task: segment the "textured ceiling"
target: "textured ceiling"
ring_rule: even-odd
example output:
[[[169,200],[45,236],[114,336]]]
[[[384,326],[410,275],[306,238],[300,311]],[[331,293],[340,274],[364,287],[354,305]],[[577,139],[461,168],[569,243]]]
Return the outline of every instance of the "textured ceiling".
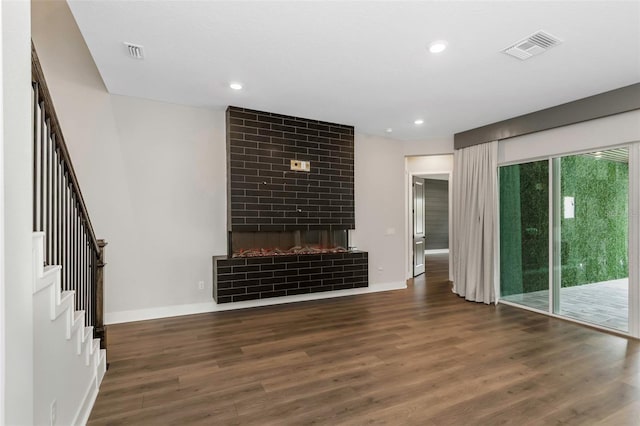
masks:
[[[439,2],[415,1],[345,2],[295,1],[283,2],[261,1],[68,1],[72,11],[110,93],[218,109],[233,105],[352,125],[360,132],[403,140],[426,140],[440,137],[634,83],[640,82],[640,1]],[[541,28],[565,41],[561,45],[522,62],[499,52],[504,48]],[[146,58],[142,61],[130,59],[124,41],[144,45]],[[445,38],[450,47],[437,56],[428,52],[429,42]],[[227,87],[230,81],[242,81],[244,89],[238,92]],[[420,127],[412,124],[417,117],[425,120]]]

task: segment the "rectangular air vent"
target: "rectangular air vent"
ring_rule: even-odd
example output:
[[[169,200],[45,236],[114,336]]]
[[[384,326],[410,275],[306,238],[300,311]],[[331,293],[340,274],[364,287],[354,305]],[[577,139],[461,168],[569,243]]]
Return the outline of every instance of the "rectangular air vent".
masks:
[[[143,46],[141,45],[137,45],[132,43],[124,42],[124,45],[127,47],[129,56],[135,59],[144,59],[144,55]]]
[[[522,39],[501,51],[504,53],[522,60],[524,60],[544,52],[550,48],[560,44],[562,40],[544,31],[541,30]]]

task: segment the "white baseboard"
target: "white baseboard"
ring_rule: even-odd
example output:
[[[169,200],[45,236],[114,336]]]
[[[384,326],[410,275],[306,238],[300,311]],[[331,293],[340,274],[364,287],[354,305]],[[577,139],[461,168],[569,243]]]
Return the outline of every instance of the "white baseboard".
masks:
[[[165,306],[145,309],[105,313],[105,324],[113,324],[154,319],[186,315],[234,310],[281,304],[325,299],[370,293],[403,289],[407,288],[406,281],[372,284],[368,287],[308,294],[304,294],[272,298],[230,303],[218,304],[213,301],[204,303]]]

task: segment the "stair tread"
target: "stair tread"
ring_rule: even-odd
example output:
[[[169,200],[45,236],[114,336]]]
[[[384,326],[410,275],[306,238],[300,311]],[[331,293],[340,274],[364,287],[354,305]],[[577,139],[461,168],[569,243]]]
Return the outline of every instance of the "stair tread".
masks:
[[[58,270],[60,270],[63,268],[59,265],[48,265],[43,268],[43,275],[51,274],[52,273]]]
[[[79,322],[83,319],[84,319],[84,311],[75,311],[73,321],[74,325],[75,324]]]
[[[75,293],[74,291],[62,291],[61,294],[61,299],[68,298],[68,297],[72,297]]]

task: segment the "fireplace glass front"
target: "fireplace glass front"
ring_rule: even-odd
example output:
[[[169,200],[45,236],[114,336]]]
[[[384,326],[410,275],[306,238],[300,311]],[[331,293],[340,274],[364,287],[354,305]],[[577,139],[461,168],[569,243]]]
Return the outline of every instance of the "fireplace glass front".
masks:
[[[348,230],[316,230],[310,231],[298,230],[287,232],[231,232],[231,247],[232,257],[248,257],[269,256],[301,254],[341,253],[348,251]]]

